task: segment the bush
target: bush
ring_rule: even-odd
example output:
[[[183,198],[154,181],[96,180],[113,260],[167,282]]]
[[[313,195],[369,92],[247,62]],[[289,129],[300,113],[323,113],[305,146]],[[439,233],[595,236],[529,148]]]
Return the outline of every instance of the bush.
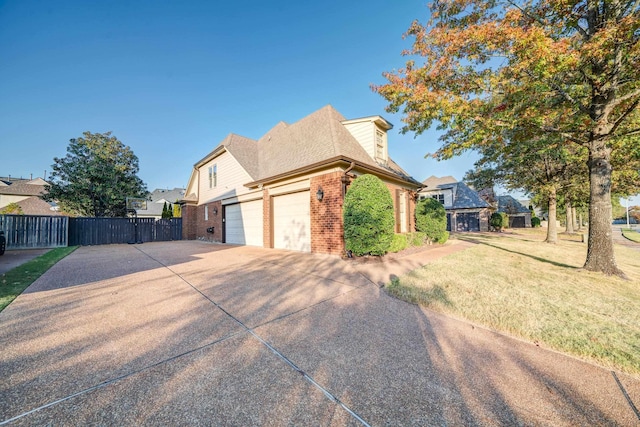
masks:
[[[448,233],[446,230],[447,223],[446,212],[443,205],[435,199],[431,198],[419,200],[416,206],[416,228],[419,232],[423,232],[428,240],[433,242],[444,243],[448,238]]]
[[[504,228],[508,228],[508,216],[506,213],[502,212],[495,212],[491,215],[490,220],[490,226],[494,228],[496,231],[500,231]]]
[[[422,232],[412,232],[414,233],[409,233],[407,234],[408,246],[417,247],[422,246],[425,242],[426,238],[426,234]]]
[[[390,247],[388,251],[394,253],[399,252],[407,248],[408,244],[407,240],[407,235],[405,234],[394,234]]]
[[[541,222],[540,218],[536,217],[532,217],[531,219],[531,223],[532,227],[539,227],[541,226]]]
[[[343,211],[345,245],[345,249],[357,256],[368,254],[375,255],[384,255],[389,249],[393,241],[395,223],[392,197],[388,189],[380,179],[372,175],[366,174],[355,179],[345,195]]]

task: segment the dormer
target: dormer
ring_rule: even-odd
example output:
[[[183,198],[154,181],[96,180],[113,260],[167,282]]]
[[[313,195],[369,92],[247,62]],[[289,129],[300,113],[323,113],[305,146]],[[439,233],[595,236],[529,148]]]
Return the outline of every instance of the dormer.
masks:
[[[380,116],[372,116],[362,118],[347,120],[341,122],[345,127],[358,142],[375,161],[381,164],[386,164],[388,160],[388,142],[387,131],[393,128],[392,124]]]

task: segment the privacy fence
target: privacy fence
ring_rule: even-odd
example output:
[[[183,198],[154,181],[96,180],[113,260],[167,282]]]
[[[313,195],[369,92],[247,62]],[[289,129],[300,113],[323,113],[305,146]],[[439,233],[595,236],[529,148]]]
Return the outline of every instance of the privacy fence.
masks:
[[[93,245],[178,240],[182,239],[182,218],[169,219],[136,218],[73,218],[58,216],[0,215],[0,230],[4,231],[7,241],[7,250],[15,249],[46,248],[80,245]]]

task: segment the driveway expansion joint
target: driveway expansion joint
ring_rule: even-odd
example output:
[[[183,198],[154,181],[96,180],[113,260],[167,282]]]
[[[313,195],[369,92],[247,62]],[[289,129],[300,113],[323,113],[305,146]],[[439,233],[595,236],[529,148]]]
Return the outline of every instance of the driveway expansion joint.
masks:
[[[277,357],[298,373],[302,375],[305,380],[320,391],[331,401],[339,405],[356,420],[365,427],[371,427],[366,421],[353,410],[327,389],[314,380],[312,377],[281,352],[270,344],[251,328],[244,323],[203,292],[181,275],[160,261],[143,251],[138,247],[135,248],[168,270],[220,310],[250,334]],[[323,301],[297,311],[298,312],[322,303]],[[349,291],[344,292],[340,295],[359,289],[355,287]],[[329,300],[336,297],[326,299]]]
[[[627,392],[625,388],[614,371],[610,371],[617,384],[619,388],[626,400],[632,410],[635,414],[639,421],[640,419],[640,412]]]

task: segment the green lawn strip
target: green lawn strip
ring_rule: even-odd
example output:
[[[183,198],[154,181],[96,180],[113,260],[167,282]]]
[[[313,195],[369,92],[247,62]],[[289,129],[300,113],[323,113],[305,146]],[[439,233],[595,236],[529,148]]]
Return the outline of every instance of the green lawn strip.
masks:
[[[15,268],[0,276],[0,312],[7,306],[31,284],[50,268],[77,248],[77,246],[56,248]]]
[[[470,238],[480,244],[465,251],[448,256],[399,278],[386,287],[388,293],[406,301],[426,306],[434,310],[466,319],[614,369],[640,376],[640,264],[637,260],[637,252],[621,247],[615,248],[618,264],[631,280],[627,281],[581,270],[586,254],[586,245],[573,242],[563,242],[553,245],[512,236],[479,236]]]
[[[622,229],[622,232],[623,236],[630,240],[635,242],[640,243],[640,232],[639,232],[635,230],[624,228],[626,229]]]

